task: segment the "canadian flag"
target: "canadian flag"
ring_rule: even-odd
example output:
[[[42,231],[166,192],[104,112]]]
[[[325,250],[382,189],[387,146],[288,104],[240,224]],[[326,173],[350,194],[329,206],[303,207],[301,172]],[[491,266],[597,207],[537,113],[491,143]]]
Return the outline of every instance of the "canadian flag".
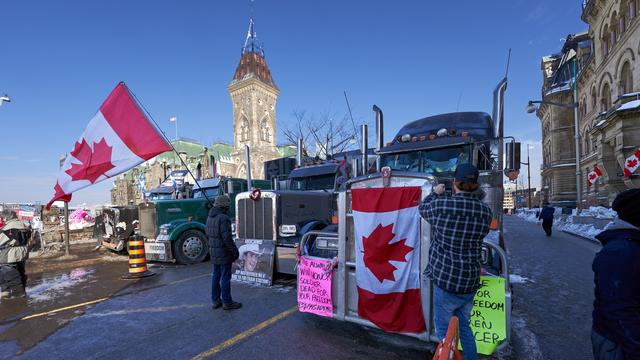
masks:
[[[624,176],[626,177],[630,177],[640,166],[640,149],[637,149],[632,155],[625,160],[624,171]]]
[[[419,333],[424,331],[425,327],[420,294],[420,218],[418,210],[421,194],[421,187],[390,187],[386,188],[352,189],[352,206],[355,231],[356,253],[356,281],[358,289],[358,313],[360,317],[367,319],[385,331],[396,332]]]
[[[54,187],[55,194],[48,204],[48,209],[55,200],[70,201],[73,192],[122,173],[159,154],[171,150],[171,147],[150,122],[134,100],[125,84],[120,82],[106,99],[88,125],[63,164]]]
[[[601,177],[602,176],[602,172],[600,170],[597,166],[594,166],[594,168],[592,171],[588,173],[588,182],[589,186],[593,185],[597,179]]]

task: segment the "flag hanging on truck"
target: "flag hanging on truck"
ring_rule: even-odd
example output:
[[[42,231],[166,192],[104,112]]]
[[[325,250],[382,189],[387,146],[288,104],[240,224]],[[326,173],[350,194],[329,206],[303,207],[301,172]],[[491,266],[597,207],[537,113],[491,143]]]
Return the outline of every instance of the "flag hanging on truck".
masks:
[[[396,332],[419,333],[424,331],[425,327],[420,294],[420,218],[418,210],[421,194],[421,187],[352,189],[352,206],[355,232],[356,250],[356,281],[358,289],[358,313],[360,317],[367,319],[385,331]]]
[[[73,192],[120,174],[161,153],[171,150],[171,146],[151,123],[134,100],[125,84],[120,82],[100,107],[96,115],[92,118],[60,169],[54,189],[55,193],[47,205],[48,209],[55,200],[70,201]]]

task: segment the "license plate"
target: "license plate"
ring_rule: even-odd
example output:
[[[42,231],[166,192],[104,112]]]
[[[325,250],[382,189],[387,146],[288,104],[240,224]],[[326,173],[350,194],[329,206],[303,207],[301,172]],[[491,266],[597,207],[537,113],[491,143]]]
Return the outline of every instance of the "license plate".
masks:
[[[160,254],[164,255],[166,253],[166,249],[164,244],[152,243],[145,243],[145,252],[148,254]]]

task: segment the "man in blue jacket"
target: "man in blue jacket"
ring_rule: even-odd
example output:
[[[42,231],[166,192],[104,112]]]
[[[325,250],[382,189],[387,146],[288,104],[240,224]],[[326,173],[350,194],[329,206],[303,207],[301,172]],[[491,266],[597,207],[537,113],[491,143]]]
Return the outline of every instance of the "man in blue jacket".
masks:
[[[555,210],[555,208],[551,206],[549,202],[547,202],[540,213],[538,217],[539,220],[542,220],[542,226],[548,238],[551,236]]]
[[[591,337],[595,360],[624,359],[640,359],[640,212],[638,208],[640,201],[640,189],[632,189],[621,193],[617,196],[612,205],[612,209],[618,213],[618,217],[602,232],[595,237],[604,245],[600,252],[596,254],[592,267],[594,272],[595,296],[593,315],[593,323]]]

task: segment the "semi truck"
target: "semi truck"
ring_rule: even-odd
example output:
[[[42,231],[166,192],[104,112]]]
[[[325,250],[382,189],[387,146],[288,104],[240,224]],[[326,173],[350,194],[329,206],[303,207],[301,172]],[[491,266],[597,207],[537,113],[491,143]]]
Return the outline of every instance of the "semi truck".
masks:
[[[201,262],[206,258],[209,252],[208,242],[205,233],[206,219],[216,197],[225,194],[229,195],[233,201],[237,194],[248,190],[246,179],[220,177],[200,180],[193,186],[191,198],[177,199],[159,199],[147,201],[139,205],[140,234],[145,238],[145,251],[147,260],[153,261],[176,262],[183,264],[189,264]],[[271,183],[267,181],[254,180],[252,185],[258,188],[269,189]],[[235,215],[235,210],[232,206],[229,216],[233,219]]]
[[[479,168],[482,197],[492,210],[493,216],[490,233],[484,240],[482,255],[483,272],[503,278],[505,289],[506,337],[499,340],[503,347],[509,340],[510,326],[511,296],[505,247],[506,243],[502,227],[503,171],[503,148],[504,130],[503,101],[507,83],[506,77],[498,85],[494,92],[493,116],[482,112],[460,112],[430,116],[405,124],[388,144],[383,144],[383,132],[382,111],[374,106],[377,116],[377,172],[358,176],[349,180],[338,196],[338,231],[309,231],[302,237],[300,246],[305,256],[322,259],[331,259],[335,267],[332,278],[332,294],[333,318],[342,321],[347,321],[370,327],[378,328],[370,321],[358,315],[358,299],[355,227],[352,211],[352,193],[354,189],[416,186],[421,188],[421,199],[427,196],[438,182],[447,184],[447,191],[451,191],[451,182],[456,166],[462,163],[472,163]],[[407,334],[426,341],[439,342],[433,325],[432,284],[423,274],[428,261],[428,252],[432,235],[430,225],[420,218],[420,292],[426,330],[418,334]],[[312,254],[305,251],[312,246],[326,251],[324,255]],[[361,148],[367,149],[365,136]]]
[[[295,274],[297,247],[301,238],[306,232],[314,230],[337,230],[337,194],[351,176],[351,164],[347,157],[334,160],[310,160],[305,163],[299,150],[297,158],[298,166],[289,173],[285,189],[277,190],[263,191],[258,199],[249,192],[239,194],[235,199],[236,215],[236,231],[238,240],[242,243],[257,241],[275,241],[274,273]]]

